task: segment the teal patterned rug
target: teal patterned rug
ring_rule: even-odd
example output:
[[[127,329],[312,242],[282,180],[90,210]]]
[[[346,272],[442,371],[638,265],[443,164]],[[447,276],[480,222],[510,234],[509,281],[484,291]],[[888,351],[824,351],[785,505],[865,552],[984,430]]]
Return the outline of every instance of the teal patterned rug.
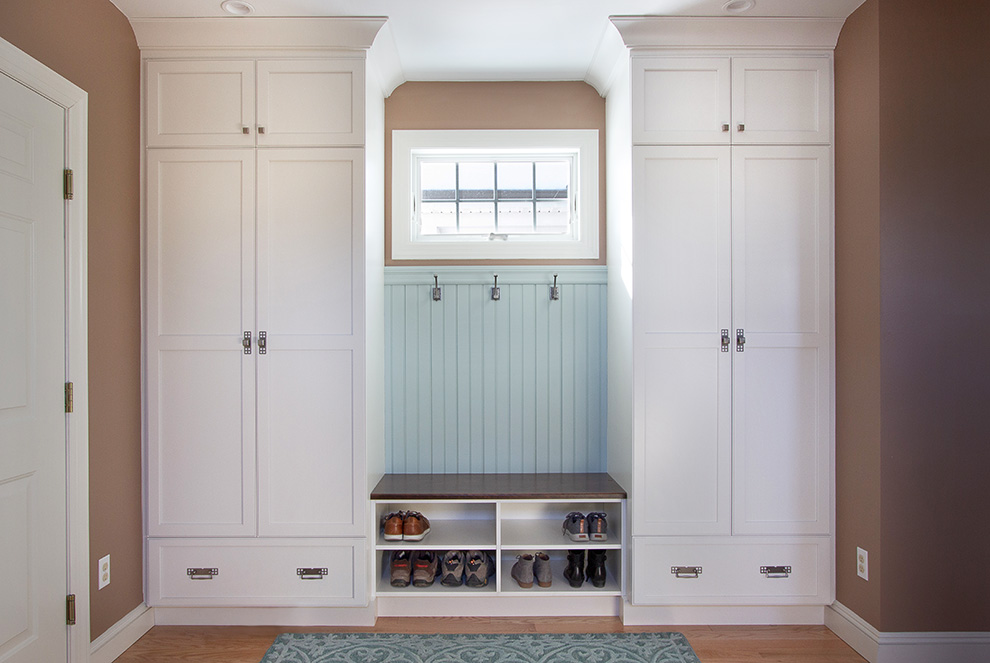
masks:
[[[679,632],[659,633],[605,634],[439,634],[435,635],[362,633],[280,634],[260,663],[701,663],[685,637]]]

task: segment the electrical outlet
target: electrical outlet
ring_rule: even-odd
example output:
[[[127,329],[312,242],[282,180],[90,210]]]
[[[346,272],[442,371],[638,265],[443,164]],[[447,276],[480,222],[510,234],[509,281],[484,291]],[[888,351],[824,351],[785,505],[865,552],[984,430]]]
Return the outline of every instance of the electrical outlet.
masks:
[[[110,584],[110,556],[109,554],[99,560],[98,565],[98,590],[103,588]]]
[[[868,581],[868,552],[861,548],[857,547],[857,575],[862,578]]]

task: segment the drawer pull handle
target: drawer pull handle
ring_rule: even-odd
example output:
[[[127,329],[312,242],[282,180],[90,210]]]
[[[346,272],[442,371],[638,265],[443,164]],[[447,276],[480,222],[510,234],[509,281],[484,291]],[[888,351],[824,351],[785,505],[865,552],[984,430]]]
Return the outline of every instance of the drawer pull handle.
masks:
[[[702,567],[698,566],[671,566],[671,573],[678,578],[698,578],[702,572]]]
[[[187,574],[191,580],[212,580],[214,576],[218,575],[218,568],[196,567],[194,568],[187,568]]]
[[[328,573],[328,569],[325,567],[303,567],[296,570],[297,574],[301,580],[322,580]]]
[[[764,575],[768,578],[788,578],[792,571],[791,566],[760,566],[760,573]]]

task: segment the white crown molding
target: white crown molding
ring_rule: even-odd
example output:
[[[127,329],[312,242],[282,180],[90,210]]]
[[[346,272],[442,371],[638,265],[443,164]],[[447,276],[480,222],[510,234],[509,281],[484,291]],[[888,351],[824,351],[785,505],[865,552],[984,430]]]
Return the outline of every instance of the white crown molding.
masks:
[[[844,19],[838,18],[676,17],[644,16],[613,16],[609,19],[618,30],[626,46],[630,48],[750,48],[773,49],[834,49]]]
[[[591,62],[584,78],[585,82],[593,86],[602,97],[606,97],[620,67],[621,60],[627,57],[627,50],[619,33],[613,25],[608,25],[604,30]]]
[[[404,72],[398,50],[394,40],[394,36],[389,24],[385,24],[378,33],[368,54],[368,70],[374,73],[385,97],[389,97],[396,88],[406,81]]]
[[[232,48],[255,49],[266,48],[325,49],[330,48],[368,50],[387,19],[382,17],[233,18],[221,18],[132,19],[131,24],[140,50],[190,50],[208,48]]]

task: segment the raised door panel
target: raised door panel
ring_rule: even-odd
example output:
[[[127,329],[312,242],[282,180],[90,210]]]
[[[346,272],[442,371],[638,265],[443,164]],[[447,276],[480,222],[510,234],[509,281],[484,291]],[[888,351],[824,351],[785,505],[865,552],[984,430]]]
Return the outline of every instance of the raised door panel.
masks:
[[[730,164],[728,147],[639,147],[634,149],[634,365],[634,431],[635,481],[633,507],[634,534],[728,534],[730,526],[731,407],[730,354],[722,351],[721,330],[730,328]]]
[[[352,149],[264,150],[259,155],[258,270],[258,303],[259,329],[267,334],[266,353],[258,356],[259,533],[266,536],[326,536],[361,535],[364,529],[363,455],[364,451],[363,310],[362,218],[363,162],[361,150]]]
[[[364,144],[364,64],[362,60],[276,60],[258,62],[258,88],[257,111],[259,129],[258,146],[327,146],[346,145],[355,146]]]
[[[147,143],[149,147],[200,147],[253,146],[255,142],[255,63],[251,61],[148,61],[146,73]]]
[[[764,144],[831,143],[831,60],[823,57],[799,58],[733,58],[732,63],[732,140],[734,144]]]
[[[632,135],[634,144],[728,144],[730,140],[730,60],[726,58],[634,58],[632,65],[632,97],[633,119]]]
[[[147,347],[149,512],[148,525],[151,535],[246,535],[256,533],[255,469],[254,354],[246,355],[242,348],[243,331],[254,330],[254,282],[255,238],[254,224],[255,158],[252,150],[149,150],[148,155]]]
[[[799,146],[791,147],[743,147],[734,149],[733,254],[733,313],[735,326],[745,334],[744,352],[733,352],[733,532],[743,534],[823,534],[830,530],[831,350],[830,304],[831,264],[831,160],[827,147]]]

